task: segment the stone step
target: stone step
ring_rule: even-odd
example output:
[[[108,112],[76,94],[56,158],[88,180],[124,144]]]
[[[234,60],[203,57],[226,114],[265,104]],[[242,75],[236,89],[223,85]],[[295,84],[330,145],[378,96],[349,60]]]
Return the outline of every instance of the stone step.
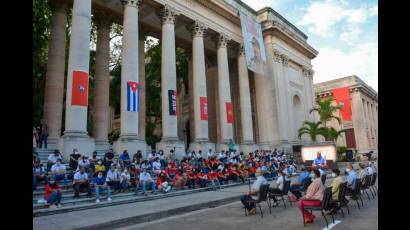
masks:
[[[201,192],[205,192],[209,190],[209,187],[205,188],[199,188],[190,190],[186,190],[172,191],[168,193],[164,193],[152,195],[148,192],[149,196],[144,196],[140,195],[136,196],[132,193],[122,194],[117,194],[112,196],[113,200],[111,202],[105,201],[106,196],[101,196],[101,203],[95,203],[95,197],[89,198],[82,198],[70,200],[66,201],[62,200],[63,207],[54,209],[45,208],[45,205],[33,205],[33,217],[43,216],[76,211],[88,209],[100,208],[102,207],[118,205],[129,203],[160,199],[168,197],[173,197],[183,195],[191,194]],[[244,184],[240,183],[234,183],[232,184],[223,185],[220,187],[224,188],[235,187]],[[74,205],[67,205],[72,204]]]

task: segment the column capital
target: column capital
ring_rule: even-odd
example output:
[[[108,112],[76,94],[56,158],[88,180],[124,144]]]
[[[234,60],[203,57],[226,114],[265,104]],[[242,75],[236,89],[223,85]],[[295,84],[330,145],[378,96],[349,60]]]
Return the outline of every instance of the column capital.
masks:
[[[245,57],[245,48],[243,44],[243,43],[239,45],[238,48],[238,56],[241,57]]]
[[[159,18],[161,22],[161,24],[174,24],[176,17],[180,14],[175,9],[170,6],[166,4],[157,15]]]
[[[203,37],[205,34],[205,32],[208,28],[208,26],[201,22],[197,20],[195,20],[195,22],[186,26],[187,30],[191,32],[193,38],[194,37]]]
[[[282,63],[284,66],[288,66],[288,64],[289,56],[285,55],[286,54],[281,54],[280,56]]]
[[[226,48],[227,46],[227,44],[230,39],[226,34],[221,32],[217,37],[217,48]]]
[[[282,62],[282,58],[281,56],[282,54],[279,50],[275,49],[273,51],[274,56],[273,54],[273,57],[274,61],[280,63]]]
[[[136,7],[138,10],[140,5],[142,1],[143,0],[121,0],[121,2],[124,7],[128,6],[132,7]]]

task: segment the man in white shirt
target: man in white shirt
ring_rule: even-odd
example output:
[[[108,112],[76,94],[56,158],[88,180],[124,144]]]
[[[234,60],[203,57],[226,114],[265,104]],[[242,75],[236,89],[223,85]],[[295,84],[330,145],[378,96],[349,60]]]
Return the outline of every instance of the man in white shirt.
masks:
[[[212,149],[209,149],[209,150],[207,154],[207,159],[210,159],[212,157],[213,153],[212,154]]]
[[[278,176],[276,182],[276,187],[273,187],[269,189],[269,192],[274,194],[278,194],[282,193],[284,186],[285,181],[286,183],[286,178],[285,173],[281,170],[278,171]],[[276,196],[273,196],[274,203],[273,206],[277,206],[277,201]]]
[[[156,191],[155,184],[152,179],[150,174],[148,173],[146,168],[144,168],[142,173],[140,175],[140,183],[142,186],[143,191],[143,195],[147,195],[146,192],[146,187],[149,186],[151,187],[153,195],[154,193],[155,195]]]
[[[88,175],[89,174],[85,173],[85,168],[81,166],[79,170],[79,171],[74,174],[73,189],[74,187],[75,193],[74,198],[79,198],[79,195],[80,189],[86,189],[89,197],[92,195],[91,192],[90,184],[88,179]]]
[[[47,172],[49,172],[53,164],[54,165],[57,161],[57,159],[61,159],[62,161],[62,158],[61,153],[57,150],[55,150],[54,153],[50,154],[48,157],[47,168]]]
[[[87,157],[83,155],[81,158],[81,160],[79,160],[78,165],[77,171],[78,171],[80,166],[84,167],[86,170],[87,172],[90,166],[90,162]]]
[[[159,159],[158,156],[152,164],[153,168],[153,172],[157,175],[160,174],[161,170],[161,164]]]
[[[106,180],[108,186],[113,189],[118,191],[120,188],[120,173],[116,168],[115,164],[112,164],[110,167],[110,168],[107,173]]]
[[[129,173],[127,168],[125,168],[121,174],[120,179],[120,187],[122,191],[123,191],[128,188],[129,184],[131,178],[130,173]]]
[[[256,210],[255,205],[256,204],[247,202],[251,200],[257,200],[258,198],[257,194],[258,195],[261,185],[264,185],[268,183],[266,179],[263,176],[263,174],[260,168],[256,169],[257,177],[256,181],[252,184],[250,192],[245,193],[245,195],[241,196],[240,199],[242,203],[248,211],[250,215],[252,215],[256,213]]]
[[[55,181],[59,181],[63,180],[64,186],[68,185],[67,184],[66,172],[66,168],[64,164],[61,164],[61,159],[58,159],[56,163],[51,167],[51,174],[54,175],[54,179]]]

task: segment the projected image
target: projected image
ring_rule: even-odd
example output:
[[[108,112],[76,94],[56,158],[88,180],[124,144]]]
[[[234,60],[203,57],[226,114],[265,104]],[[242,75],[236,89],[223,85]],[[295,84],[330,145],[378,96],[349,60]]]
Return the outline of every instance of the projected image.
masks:
[[[334,162],[336,162],[337,155],[336,154],[336,149],[334,145],[327,145],[325,146],[303,146],[301,151],[302,161],[304,162],[307,160],[313,160],[317,157],[317,153],[320,152],[322,157],[326,160],[331,160]]]

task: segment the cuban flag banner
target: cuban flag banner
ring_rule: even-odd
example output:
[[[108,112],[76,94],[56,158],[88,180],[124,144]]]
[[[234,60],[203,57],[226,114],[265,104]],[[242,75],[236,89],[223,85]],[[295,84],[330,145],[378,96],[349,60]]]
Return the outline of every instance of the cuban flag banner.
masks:
[[[127,111],[134,112],[138,112],[138,91],[139,83],[137,82],[131,81],[127,81]]]

